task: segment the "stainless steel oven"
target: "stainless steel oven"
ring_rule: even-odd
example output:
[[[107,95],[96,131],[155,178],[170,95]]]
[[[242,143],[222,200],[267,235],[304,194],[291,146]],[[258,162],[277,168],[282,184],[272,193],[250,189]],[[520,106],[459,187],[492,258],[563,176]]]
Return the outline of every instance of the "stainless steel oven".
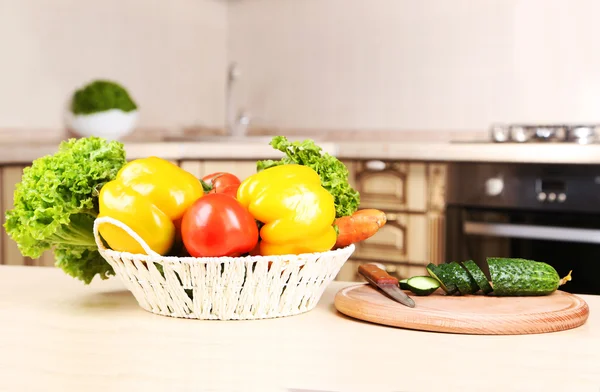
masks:
[[[573,280],[560,288],[564,291],[583,294],[600,294],[600,165],[556,165],[477,163],[450,163],[448,175],[446,232],[446,257],[448,261],[472,259],[488,272],[484,262],[486,257],[518,257],[545,262],[555,267],[561,277],[573,269]]]

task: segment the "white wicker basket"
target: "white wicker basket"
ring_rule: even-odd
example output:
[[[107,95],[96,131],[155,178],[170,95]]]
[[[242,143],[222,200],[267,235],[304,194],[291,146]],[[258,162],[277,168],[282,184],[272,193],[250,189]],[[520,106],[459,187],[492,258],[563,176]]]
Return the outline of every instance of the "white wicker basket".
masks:
[[[125,224],[109,217],[95,219],[94,233],[99,252],[112,267],[142,308],[153,313],[167,316],[196,319],[241,320],[272,318],[299,314],[312,310],[321,298],[322,293],[354,251],[355,245],[327,252],[296,255],[271,256],[225,257],[203,258],[162,256],[152,251],[142,239]],[[139,242],[148,255],[119,252],[106,248],[97,230],[100,223],[110,223],[124,230]],[[162,274],[157,265],[162,266]]]

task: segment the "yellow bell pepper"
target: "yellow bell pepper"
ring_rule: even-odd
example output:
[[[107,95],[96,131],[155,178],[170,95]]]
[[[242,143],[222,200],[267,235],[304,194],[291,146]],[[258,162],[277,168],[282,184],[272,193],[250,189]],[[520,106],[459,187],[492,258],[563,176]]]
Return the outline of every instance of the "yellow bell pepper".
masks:
[[[131,161],[121,168],[114,180],[107,183],[102,187],[99,196],[99,217],[109,216],[127,225],[143,239],[152,250],[162,255],[166,254],[174,244],[182,216],[188,207],[204,194],[201,182],[190,173],[170,162],[155,156]],[[146,254],[141,246],[123,230],[109,223],[99,225],[99,233],[113,250],[133,253]]]
[[[272,255],[295,254],[329,251],[336,243],[336,232],[333,226],[335,218],[335,208],[333,196],[321,185],[319,176],[312,168],[303,165],[289,164],[273,167],[257,173],[245,179],[238,188],[237,197],[238,201],[247,208],[254,218],[264,224],[260,231],[261,238],[259,251],[261,255]]]

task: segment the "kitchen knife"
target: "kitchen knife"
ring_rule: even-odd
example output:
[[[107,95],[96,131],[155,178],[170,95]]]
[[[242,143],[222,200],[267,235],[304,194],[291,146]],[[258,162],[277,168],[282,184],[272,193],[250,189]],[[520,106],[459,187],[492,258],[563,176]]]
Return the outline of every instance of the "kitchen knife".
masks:
[[[369,283],[382,291],[394,300],[404,305],[412,308],[415,307],[414,300],[409,297],[404,291],[399,288],[398,283],[399,285],[398,279],[390,275],[384,270],[373,264],[363,264],[358,267],[358,271]]]

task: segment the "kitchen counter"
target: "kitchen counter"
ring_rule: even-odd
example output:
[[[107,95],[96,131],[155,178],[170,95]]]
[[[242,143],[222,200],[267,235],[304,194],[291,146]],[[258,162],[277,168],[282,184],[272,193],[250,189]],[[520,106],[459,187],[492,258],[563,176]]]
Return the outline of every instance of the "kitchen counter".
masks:
[[[314,310],[301,315],[276,319],[252,321],[207,321],[176,319],[152,314],[142,310],[116,277],[86,286],[54,268],[0,266],[0,391],[279,391],[304,390],[335,391],[458,391],[470,390],[501,391],[558,391],[599,392],[600,385],[600,296],[583,296],[590,308],[590,316],[586,324],[576,329],[549,334],[514,336],[476,336],[433,333],[392,328],[354,320],[339,314],[332,305],[335,292],[352,283],[335,282],[331,284]]]
[[[475,142],[459,142],[393,141],[338,141],[329,140],[316,142],[327,152],[342,159],[379,159],[409,161],[450,162],[515,162],[538,163],[600,164],[600,144],[584,145],[553,143],[507,144]],[[283,154],[270,146],[268,142],[248,141],[215,142],[183,141],[170,142],[125,142],[127,158],[133,159],[153,155],[172,160],[202,160],[225,159],[242,160],[279,159]],[[35,159],[44,155],[54,153],[57,149],[57,143],[33,145],[27,144],[5,144],[0,146],[0,164],[28,164]]]

